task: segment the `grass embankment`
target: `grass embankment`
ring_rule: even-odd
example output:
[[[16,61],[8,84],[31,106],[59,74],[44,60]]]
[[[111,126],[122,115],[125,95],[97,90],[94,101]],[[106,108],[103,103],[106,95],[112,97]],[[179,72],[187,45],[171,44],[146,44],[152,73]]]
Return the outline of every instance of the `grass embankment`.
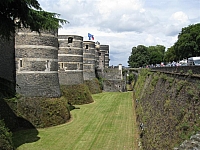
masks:
[[[38,129],[38,133],[36,136],[31,130],[27,130],[21,131],[14,133],[14,143],[18,148],[18,150],[56,150],[60,149],[65,150],[96,150],[100,149],[107,150],[124,150],[122,149],[137,150],[136,143],[137,134],[136,130],[135,117],[134,113],[133,108],[132,92],[121,93],[115,92],[110,93],[104,93],[96,94],[92,95],[95,102],[91,104],[81,105],[75,105],[81,108],[71,111],[72,117],[72,121],[68,123],[61,125],[53,127],[42,129]]]

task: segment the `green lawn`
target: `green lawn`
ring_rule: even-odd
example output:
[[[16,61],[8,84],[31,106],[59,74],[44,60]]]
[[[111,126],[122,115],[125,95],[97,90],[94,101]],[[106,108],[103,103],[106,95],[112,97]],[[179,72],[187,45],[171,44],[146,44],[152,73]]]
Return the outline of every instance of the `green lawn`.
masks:
[[[14,134],[14,142],[17,147],[18,145],[18,150],[136,150],[136,139],[137,135],[136,131],[135,118],[133,107],[132,92],[126,92],[122,93],[118,92],[103,92],[105,93],[96,94],[92,95],[95,101],[94,103],[76,106],[81,108],[71,111],[72,116],[72,120],[68,123],[61,125],[53,127],[42,129],[21,131]]]

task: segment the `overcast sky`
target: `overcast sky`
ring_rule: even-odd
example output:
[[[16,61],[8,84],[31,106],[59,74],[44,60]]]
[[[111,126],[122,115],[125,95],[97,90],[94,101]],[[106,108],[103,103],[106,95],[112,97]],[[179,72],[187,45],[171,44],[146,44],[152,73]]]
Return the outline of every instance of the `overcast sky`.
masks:
[[[94,34],[94,42],[99,41],[103,45],[109,45],[110,49],[110,65],[116,65],[121,64],[124,66],[128,66],[128,58],[131,54],[132,47],[140,45],[150,46],[163,45],[167,48],[171,47],[177,40],[177,36],[181,31],[182,28],[192,24],[200,23],[200,0],[38,0],[42,8],[46,11],[54,12],[60,14],[60,18],[69,21],[70,23],[64,25],[59,31],[59,35],[77,35],[82,36],[84,41],[88,41],[88,33]]]

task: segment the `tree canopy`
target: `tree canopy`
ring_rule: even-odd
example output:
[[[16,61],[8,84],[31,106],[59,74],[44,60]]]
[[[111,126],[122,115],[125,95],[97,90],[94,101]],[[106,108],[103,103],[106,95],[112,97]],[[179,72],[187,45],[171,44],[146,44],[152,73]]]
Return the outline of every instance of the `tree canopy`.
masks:
[[[131,56],[129,56],[129,58],[128,62],[130,67],[134,68],[143,67],[149,64],[149,55],[147,47],[146,47],[143,45],[138,45],[137,47],[133,47],[132,49]]]
[[[147,65],[156,64],[160,64],[164,59],[165,47],[162,45],[151,46],[147,47],[143,45],[138,45],[137,47],[133,47],[132,50],[131,56],[129,56],[129,58],[128,62],[129,66],[134,68],[135,67],[145,67]]]
[[[179,57],[176,59],[180,60],[184,58],[186,58],[194,56],[200,56],[200,23],[197,24],[191,25],[190,25],[187,27],[182,28],[182,29],[181,33],[179,33],[177,42],[174,44],[174,48],[176,56]]]
[[[172,46],[169,48],[168,49],[165,53],[164,60],[166,62],[173,62],[171,61],[177,60],[177,58],[175,52],[174,46]]]
[[[157,45],[155,46],[149,46],[148,49],[150,57],[150,61],[149,64],[160,64],[163,60],[164,59],[165,47],[162,45]]]
[[[60,14],[44,11],[40,6],[40,5],[37,0],[1,0],[0,3],[0,18],[1,22],[0,27],[0,36],[4,38],[8,38],[14,33],[16,28],[23,28],[21,27],[29,28],[33,31],[35,31],[39,32],[42,30],[49,30],[56,29],[60,28],[62,23],[62,25],[67,22],[67,21],[63,19],[59,19]]]
[[[132,50],[131,56],[129,56],[128,63],[130,67],[142,67],[146,65],[157,64],[159,64],[164,61],[165,62],[179,61],[190,57],[200,56],[200,23],[196,23],[198,24],[190,25],[187,27],[182,28],[182,29],[178,36],[178,40],[169,48],[165,52],[165,47],[161,45],[152,46],[146,47],[142,45],[136,46],[138,47],[133,47]]]

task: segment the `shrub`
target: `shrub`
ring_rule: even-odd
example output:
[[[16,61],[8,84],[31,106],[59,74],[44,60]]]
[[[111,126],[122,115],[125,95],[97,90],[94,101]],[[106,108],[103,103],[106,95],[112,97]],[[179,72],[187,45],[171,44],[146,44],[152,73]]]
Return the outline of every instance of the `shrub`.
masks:
[[[66,98],[62,96],[63,97],[57,98],[47,98],[35,97],[27,98],[25,97],[20,99],[18,103],[18,115],[20,118],[24,118],[22,120],[21,127],[24,128],[32,128],[33,126],[39,128],[41,128],[53,126],[65,123],[70,119],[70,114],[69,109],[67,106],[67,102],[68,102]],[[26,123],[23,122],[25,121]]]
[[[151,84],[152,86],[156,86],[158,79],[159,81],[159,77],[156,73],[153,77]]]
[[[12,133],[8,130],[10,129],[6,128],[4,123],[3,120],[0,120],[0,149],[3,150],[12,150],[14,149],[12,139]]]
[[[102,91],[102,86],[97,78],[92,79],[94,80],[86,80],[84,81],[85,83],[88,87],[91,93],[91,94],[95,94],[103,92]]]
[[[189,82],[185,81],[182,80],[178,82],[177,87],[177,92],[179,93],[182,88],[188,84],[188,83]]]
[[[61,85],[61,88],[63,96],[67,98],[65,99],[69,100],[67,101],[73,105],[78,105],[92,103],[93,101],[93,99],[90,92],[88,88],[85,84],[82,84],[78,85]]]
[[[193,74],[192,70],[188,70],[187,73],[189,76],[193,75]]]

